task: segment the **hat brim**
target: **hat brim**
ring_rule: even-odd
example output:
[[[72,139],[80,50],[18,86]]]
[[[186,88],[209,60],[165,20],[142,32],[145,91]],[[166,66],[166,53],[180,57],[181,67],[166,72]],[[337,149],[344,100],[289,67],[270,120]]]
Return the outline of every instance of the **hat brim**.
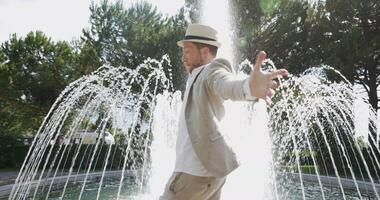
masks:
[[[221,43],[220,43],[216,41],[199,40],[196,39],[189,39],[185,40],[182,40],[177,42],[177,45],[181,47],[183,47],[183,42],[187,41],[191,42],[195,42],[199,43],[206,44],[214,46],[218,48],[221,46]]]

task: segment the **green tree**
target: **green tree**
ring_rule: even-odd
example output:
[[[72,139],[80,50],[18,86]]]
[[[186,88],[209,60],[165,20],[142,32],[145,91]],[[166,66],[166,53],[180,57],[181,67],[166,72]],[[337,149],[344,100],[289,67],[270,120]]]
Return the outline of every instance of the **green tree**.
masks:
[[[380,3],[375,0],[356,0],[346,1],[342,0],[336,1],[331,0],[310,2],[302,0],[287,0],[283,1],[269,0],[257,0],[253,1],[241,0],[234,0],[232,4],[234,8],[234,18],[236,22],[235,31],[235,43],[238,51],[236,55],[239,62],[246,58],[252,61],[259,50],[265,50],[279,67],[285,67],[292,73],[298,74],[311,67],[327,64],[342,72],[352,83],[361,84],[365,89],[368,95],[369,101],[373,108],[377,111],[379,99],[377,93],[380,82],[380,40],[379,29]]]
[[[1,129],[5,130],[9,133],[19,134],[34,133],[38,128],[43,118],[47,113],[52,104],[67,84],[77,78],[78,75],[74,68],[75,64],[74,62],[75,54],[72,47],[67,42],[53,42],[41,32],[31,32],[24,38],[18,38],[16,34],[11,37],[9,41],[4,42],[1,46],[0,85],[0,115],[2,120],[0,124]]]
[[[323,14],[320,21],[325,31],[325,35],[328,39],[328,42],[324,44],[326,63],[334,67],[349,72],[350,70],[352,75],[350,78],[356,83],[362,85],[365,89],[368,95],[369,102],[372,106],[374,110],[378,110],[379,106],[378,87],[380,83],[380,16],[380,2],[376,0],[352,0],[348,1],[340,0],[337,1],[327,0],[323,9]]]
[[[321,40],[321,36],[314,25],[316,12],[313,6],[306,1],[300,0],[270,1],[265,1],[261,0],[253,1],[236,0],[235,7],[236,5],[236,36],[235,41],[239,54],[238,60],[240,61],[247,58],[252,62],[259,50],[265,50],[270,58],[276,63],[277,67],[285,67],[292,73],[298,74],[308,68],[322,63],[322,57],[321,50],[318,44]]]
[[[81,59],[80,63],[85,66],[90,66],[95,69],[105,63],[109,63],[114,66],[124,66],[133,69],[143,62],[147,58],[161,59],[163,55],[168,54],[173,65],[165,66],[165,71],[173,73],[173,82],[176,89],[182,89],[184,85],[184,78],[185,74],[180,59],[181,53],[175,42],[183,36],[186,24],[183,8],[178,15],[171,18],[165,18],[157,10],[157,8],[146,2],[137,3],[126,9],[121,1],[114,3],[110,3],[107,1],[102,1],[99,5],[93,3],[90,7],[91,14],[90,19],[91,26],[88,30],[84,30],[81,42],[83,50],[79,56]]]

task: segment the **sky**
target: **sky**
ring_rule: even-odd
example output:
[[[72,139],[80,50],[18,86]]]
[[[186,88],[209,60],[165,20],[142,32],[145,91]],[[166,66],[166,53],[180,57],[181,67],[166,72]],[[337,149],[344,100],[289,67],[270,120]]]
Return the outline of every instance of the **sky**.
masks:
[[[98,3],[102,0],[0,0],[0,43],[6,41],[12,33],[17,33],[18,36],[25,36],[28,32],[38,30],[44,32],[47,36],[52,38],[54,41],[63,40],[71,41],[73,39],[78,39],[80,36],[83,28],[90,27],[88,22],[90,13],[89,8],[92,1]],[[184,0],[146,0],[159,8],[158,9],[165,14],[170,15],[174,15],[180,7],[184,5]],[[130,6],[133,3],[142,0],[124,0],[126,6]]]

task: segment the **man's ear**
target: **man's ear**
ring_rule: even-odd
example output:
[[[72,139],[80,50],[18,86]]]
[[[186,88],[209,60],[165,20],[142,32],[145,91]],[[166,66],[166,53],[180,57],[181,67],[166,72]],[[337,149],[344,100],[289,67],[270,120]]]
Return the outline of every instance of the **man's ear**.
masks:
[[[207,55],[211,53],[209,49],[210,48],[204,47],[200,49],[201,53],[203,57],[207,57]]]

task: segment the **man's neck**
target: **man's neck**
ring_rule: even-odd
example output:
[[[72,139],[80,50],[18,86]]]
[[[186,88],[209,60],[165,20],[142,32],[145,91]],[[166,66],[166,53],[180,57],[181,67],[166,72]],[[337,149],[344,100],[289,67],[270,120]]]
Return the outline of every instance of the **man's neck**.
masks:
[[[205,65],[202,65],[198,66],[192,69],[189,73],[190,76],[194,71],[195,71],[200,68],[204,66]]]
[[[214,57],[210,57],[210,58],[201,63],[200,65],[191,69],[189,73],[190,75],[193,71],[193,70],[208,64],[214,59]]]

